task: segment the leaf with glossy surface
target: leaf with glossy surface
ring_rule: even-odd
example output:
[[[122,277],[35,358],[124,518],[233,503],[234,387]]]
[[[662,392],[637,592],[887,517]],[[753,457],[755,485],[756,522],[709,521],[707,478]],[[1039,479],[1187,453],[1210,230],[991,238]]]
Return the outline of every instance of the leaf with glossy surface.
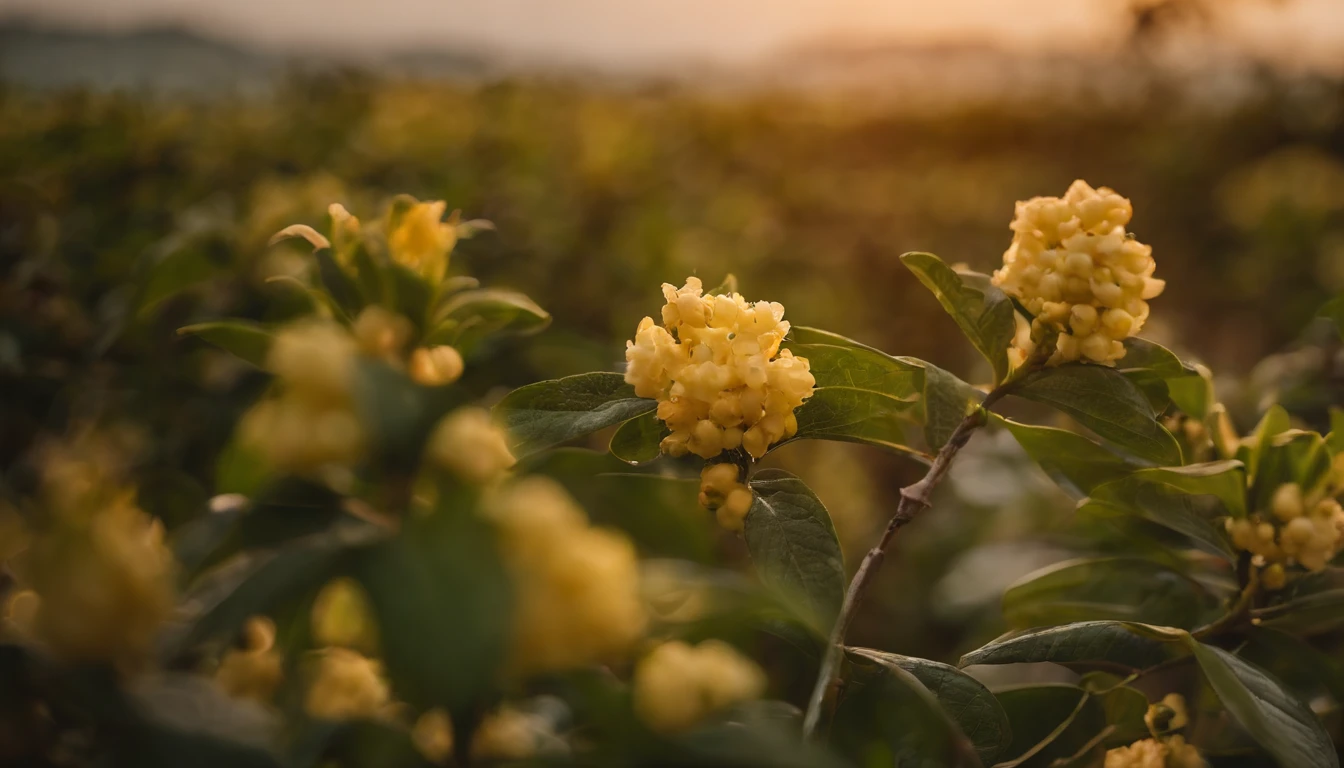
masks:
[[[1239,461],[1225,460],[1184,466],[1145,469],[1135,473],[1135,479],[1163,483],[1187,494],[1212,496],[1218,500],[1226,514],[1236,517],[1244,517],[1246,513],[1247,480],[1244,467]]]
[[[795,412],[799,430],[793,437],[772,446],[772,450],[794,440],[817,439],[867,444],[918,456],[924,455],[918,446],[923,445],[920,402],[901,400],[869,390],[829,387],[816,390]]]
[[[1133,382],[1111,368],[1096,365],[1078,364],[1043,370],[1027,376],[1013,391],[1014,395],[1053,407],[1065,413],[1100,437],[1139,459],[1161,466],[1174,466],[1183,463],[1179,443],[1157,420],[1149,401]]]
[[[749,482],[754,495],[753,502],[744,524],[744,534],[748,550],[758,573],[765,584],[788,600],[799,602],[806,618],[824,634],[828,633],[840,609],[846,585],[843,557],[830,516],[824,505],[801,479],[779,470],[764,470]]]
[[[1071,431],[1050,427],[1024,424],[992,414],[990,420],[1007,428],[1026,452],[1053,481],[1075,498],[1083,498],[1099,485],[1125,477],[1141,466],[1130,459],[1118,455],[1088,438]]]
[[[658,458],[661,454],[661,440],[670,433],[654,412],[650,412],[623,423],[613,435],[609,444],[609,449],[612,455],[628,464],[637,465],[648,463]]]
[[[1152,667],[1178,655],[1178,648],[1172,646],[1184,633],[1177,630],[1119,621],[1091,621],[1028,631],[995,641],[963,656],[958,665],[964,668],[970,665],[1050,662],[1067,666],[1090,668],[1112,668],[1135,671]]]
[[[1172,403],[1182,412],[1202,422],[1216,401],[1211,381],[1200,368],[1187,364],[1166,348],[1145,339],[1134,337],[1125,341],[1126,355],[1117,363],[1117,370],[1143,390],[1158,411],[1165,410],[1167,403]]]
[[[494,411],[509,433],[511,449],[520,457],[554,446],[655,410],[658,404],[655,400],[636,397],[632,386],[626,384],[622,375],[614,373],[587,373],[525,386],[508,394],[495,406]]]
[[[1073,560],[1059,563],[1028,575],[1007,590],[1003,598],[1004,616],[1011,627],[1026,628],[1095,620],[1124,620],[1190,629],[1197,625],[1205,612],[1216,604],[1199,584],[1185,575],[1149,560],[1138,558],[1103,558]]]
[[[903,254],[900,259],[934,295],[975,347],[990,363],[994,371],[996,382],[1004,381],[1009,369],[1007,350],[1016,330],[1013,306],[1004,293],[990,283],[988,276],[976,273],[958,273],[933,254],[915,252]]]
[[[1287,693],[1280,682],[1259,668],[1220,648],[1203,644],[1188,637],[1186,644],[1193,654],[1211,687],[1228,710],[1247,732],[1284,768],[1339,768],[1339,759],[1329,735],[1310,708]]]
[[[1007,717],[995,696],[981,683],[955,667],[937,662],[862,648],[848,648],[849,653],[886,666],[896,666],[909,673],[928,689],[974,747],[984,765],[990,765],[1001,757],[1012,742],[1012,733]]]
[[[1216,510],[1206,508],[1203,497],[1189,495],[1163,483],[1155,483],[1140,478],[1126,477],[1095,487],[1089,498],[1078,505],[1078,514],[1102,517],[1114,515],[1132,515],[1166,527],[1187,537],[1193,545],[1204,551],[1232,562],[1236,562],[1237,556],[1224,529],[1210,520]]]
[[[233,320],[195,324],[183,327],[178,330],[179,335],[195,336],[259,368],[265,369],[267,356],[274,338],[271,332],[256,323],[240,320]]]

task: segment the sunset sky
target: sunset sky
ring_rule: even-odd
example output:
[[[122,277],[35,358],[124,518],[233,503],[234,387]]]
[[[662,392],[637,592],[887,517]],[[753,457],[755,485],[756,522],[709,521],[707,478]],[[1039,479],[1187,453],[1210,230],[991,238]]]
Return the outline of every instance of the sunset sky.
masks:
[[[1095,48],[1113,44],[1123,35],[1125,0],[733,0],[268,0],[0,0],[0,14],[21,13],[97,27],[120,28],[144,23],[183,22],[207,32],[273,45],[306,47],[354,44],[369,50],[416,45],[473,44],[521,53],[606,63],[631,64],[690,57],[728,61],[752,59],[794,43],[822,38],[904,42],[987,41],[1014,48]],[[1344,0],[1289,0],[1280,7],[1255,0],[1218,0],[1240,7],[1223,25],[1223,40],[1261,52],[1286,52],[1334,67],[1344,66]]]

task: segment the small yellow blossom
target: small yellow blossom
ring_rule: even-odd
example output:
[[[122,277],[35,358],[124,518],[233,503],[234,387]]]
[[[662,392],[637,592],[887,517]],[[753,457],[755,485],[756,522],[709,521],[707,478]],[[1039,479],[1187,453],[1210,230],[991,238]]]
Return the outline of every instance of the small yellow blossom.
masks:
[[[363,588],[352,579],[343,577],[334,580],[325,585],[314,601],[311,611],[311,617],[313,638],[317,644],[325,646],[338,646],[372,653],[378,646],[378,632],[371,605]]]
[[[456,244],[458,216],[456,210],[447,222],[442,221],[447,205],[442,201],[428,202],[415,202],[398,215],[394,215],[387,237],[389,252],[394,261],[420,274],[435,284],[442,282],[446,275],[450,254]]]
[[[498,527],[505,561],[514,578],[517,604],[511,668],[519,674],[565,669],[622,656],[642,635],[646,619],[640,596],[638,561],[633,545],[622,534],[590,526],[585,514],[556,481],[532,476],[499,490],[485,504],[485,514]]]
[[[453,383],[460,378],[464,370],[464,362],[461,354],[454,347],[446,345],[424,348],[417,348],[411,355],[409,365],[409,374],[412,380],[424,386],[441,386]]]
[[[271,620],[262,616],[254,616],[248,620],[244,628],[241,647],[228,650],[222,658],[214,677],[217,684],[231,697],[251,699],[262,702],[270,701],[283,677],[282,657],[274,647],[276,627]]]
[[[554,733],[552,722],[544,716],[505,706],[486,715],[473,735],[471,751],[474,761],[503,761],[524,760],[544,754],[562,754],[568,751],[564,741]],[[451,717],[443,709],[434,709],[426,712],[418,718],[412,729],[412,740],[420,754],[432,763],[447,765],[455,742]]]
[[[437,708],[425,712],[416,720],[411,731],[412,742],[420,754],[431,763],[446,764],[452,755],[453,746],[455,742],[451,717],[445,710]]]
[[[634,675],[634,704],[637,714],[654,730],[667,733],[685,730],[697,724],[707,716],[740,702],[759,698],[765,690],[767,679],[758,665],[721,641],[707,640],[694,647],[679,641],[664,643],[639,662]]]
[[[435,429],[428,442],[428,456],[432,461],[470,483],[487,484],[500,478],[517,462],[508,447],[505,432],[495,425],[487,411],[473,407],[464,407],[446,415]]]
[[[1131,202],[1107,188],[1094,189],[1080,179],[1072,184],[1063,198],[1039,197],[1018,203],[1011,227],[1015,238],[1003,257],[1003,266],[993,275],[993,283],[1020,300],[1035,317],[1035,334],[1024,334],[1020,326],[1009,357],[1018,365],[1034,353],[1035,339],[1047,328],[1059,333],[1047,363],[1054,365],[1081,360],[1111,365],[1126,354],[1122,341],[1140,332],[1149,315],[1148,300],[1160,295],[1166,284],[1153,277],[1155,266],[1150,247],[1132,238],[1125,229],[1132,215]]]
[[[360,312],[352,326],[352,331],[360,352],[368,357],[386,360],[396,366],[401,366],[402,352],[414,332],[414,327],[410,320],[403,316],[376,305],[370,305]]]
[[[1144,720],[1150,731],[1156,734],[1166,733],[1183,729],[1188,723],[1188,717],[1185,700],[1180,694],[1169,693],[1159,702],[1150,706],[1145,714]]]
[[[1344,548],[1344,509],[1336,499],[1328,497],[1307,498],[1298,484],[1290,483],[1279,487],[1273,495],[1267,513],[1255,513],[1243,519],[1225,518],[1224,525],[1236,548],[1253,553],[1262,564],[1281,566],[1271,574],[1268,568],[1263,573],[1265,586],[1270,589],[1282,588],[1286,576],[1283,572],[1283,564],[1297,564],[1310,571],[1323,571],[1336,554]]]
[[[752,490],[745,484],[738,481],[740,473],[737,465],[730,463],[719,463],[706,466],[702,472],[699,499],[701,506],[716,512],[716,519],[723,528],[733,531],[739,531],[743,529],[745,518],[751,507],[753,499]]]
[[[639,324],[634,341],[627,342],[627,380],[639,396],[658,399],[657,415],[672,432],[662,443],[663,452],[677,457],[691,452],[708,460],[725,450],[743,449],[754,458],[761,458],[772,444],[796,434],[798,424],[794,412],[812,393],[816,384],[807,361],[779,348],[790,327],[781,304],[761,301],[750,305],[740,294],[704,296],[700,279],[691,276],[680,290],[667,283],[662,286],[666,303],[661,312],[662,326],[647,316]]]
[[[1147,739],[1136,742],[1128,746],[1109,750],[1105,757],[1104,768],[1205,768],[1206,764],[1195,747],[1186,743],[1182,736],[1174,736],[1165,740]]]
[[[381,717],[390,705],[390,690],[380,663],[351,650],[332,647],[321,652],[315,677],[308,689],[305,699],[305,711],[312,717],[329,720],[340,720]]]

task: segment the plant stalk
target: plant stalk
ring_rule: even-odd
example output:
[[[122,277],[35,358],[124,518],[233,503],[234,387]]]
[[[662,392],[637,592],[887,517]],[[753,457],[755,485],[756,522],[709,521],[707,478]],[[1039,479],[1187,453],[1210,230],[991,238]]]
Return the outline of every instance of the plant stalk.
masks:
[[[896,533],[920,513],[931,506],[931,494],[949,470],[954,458],[967,443],[974,432],[986,423],[988,408],[1007,394],[1015,380],[1011,380],[990,392],[975,410],[963,419],[937,454],[925,476],[919,481],[902,489],[899,503],[880,540],[866,555],[851,582],[832,632],[810,700],[803,724],[804,739],[814,735],[823,711],[833,708],[839,692],[838,672],[848,631]]]

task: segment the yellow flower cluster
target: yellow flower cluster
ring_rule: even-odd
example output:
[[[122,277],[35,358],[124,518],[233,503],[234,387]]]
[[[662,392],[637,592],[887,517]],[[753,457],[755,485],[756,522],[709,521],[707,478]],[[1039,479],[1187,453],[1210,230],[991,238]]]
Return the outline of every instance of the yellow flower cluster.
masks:
[[[460,213],[454,210],[447,222],[443,221],[446,205],[445,201],[420,202],[416,201],[403,208],[395,205],[388,222],[387,241],[389,253],[393,261],[415,271],[437,285],[446,276],[450,255],[457,242]]]
[[[390,688],[379,662],[348,649],[334,647],[323,650],[319,658],[316,673],[307,691],[304,704],[305,710],[312,717],[326,720],[371,719],[386,716],[391,706]]]
[[[283,329],[277,334],[267,357],[267,366],[281,381],[284,389],[279,396],[260,401],[244,416],[240,426],[242,439],[259,451],[269,463],[284,470],[306,472],[351,465],[362,456],[367,440],[365,429],[353,410],[351,387],[356,354],[360,351],[354,337],[335,322],[303,321]]]
[[[1263,571],[1264,585],[1271,589],[1282,588],[1285,579],[1284,564],[1296,563],[1311,571],[1321,571],[1344,546],[1344,509],[1335,498],[1307,496],[1297,483],[1289,483],[1279,487],[1272,497],[1269,514],[1255,514],[1243,519],[1225,519],[1225,526],[1236,547],[1256,555],[1270,566]]]
[[[429,439],[427,453],[430,460],[453,473],[463,480],[478,485],[484,485],[500,479],[516,462],[507,444],[506,434],[492,420],[488,412],[481,408],[464,407],[450,413],[442,419]]]
[[[1173,736],[1165,740],[1149,739],[1138,741],[1128,746],[1109,750],[1105,757],[1104,768],[1205,768],[1206,764],[1195,747],[1189,744],[1180,736]]]
[[[590,526],[586,516],[556,481],[534,476],[498,490],[485,504],[484,513],[498,527],[504,557],[514,580],[517,604],[511,669],[520,675],[575,667],[624,654],[642,636],[646,619],[640,596],[638,562],[633,545],[621,534]]]
[[[755,699],[763,695],[767,680],[760,667],[723,642],[708,639],[694,647],[679,641],[663,643],[638,663],[634,676],[634,706],[640,717],[654,730],[667,733],[688,729],[706,717],[739,702]]]
[[[524,760],[546,754],[562,754],[568,751],[567,744],[554,732],[552,720],[541,715],[505,706],[485,716],[472,737],[471,757],[479,761],[511,761]],[[447,764],[452,754],[454,739],[451,718],[443,709],[435,709],[426,712],[418,718],[411,731],[412,741],[421,755],[432,763]]]
[[[1094,189],[1081,179],[1071,185],[1064,197],[1039,197],[1018,203],[1011,227],[1015,238],[1003,257],[1003,265],[993,276],[993,283],[1020,300],[1035,317],[1035,332],[1028,337],[1019,330],[1009,354],[1015,365],[1020,365],[1035,352],[1035,341],[1048,329],[1058,332],[1057,344],[1047,361],[1053,365],[1082,360],[1111,365],[1125,355],[1123,340],[1138,333],[1149,316],[1148,300],[1160,295],[1166,283],[1153,277],[1155,266],[1150,247],[1132,238],[1125,229],[1133,213],[1130,201],[1107,188]]]
[[[715,512],[718,523],[727,530],[738,531],[743,529],[745,518],[751,507],[753,499],[752,491],[746,484],[739,482],[740,471],[737,465],[732,463],[709,464],[702,470],[699,500],[701,506]]]
[[[274,647],[276,628],[271,620],[262,616],[254,616],[248,620],[244,628],[241,647],[228,650],[222,658],[214,676],[215,682],[230,696],[264,702],[269,702],[283,678],[282,657]]]
[[[1175,693],[1169,693],[1160,702],[1150,705],[1144,716],[1144,722],[1153,734],[1161,734],[1176,731],[1184,728],[1188,723],[1188,713],[1184,697]]]
[[[699,279],[691,276],[680,290],[667,283],[662,288],[666,303],[662,310],[662,326],[647,316],[640,322],[634,340],[627,343],[627,382],[633,385],[638,396],[658,399],[657,415],[672,433],[661,442],[663,452],[677,457],[690,452],[707,459],[740,447],[755,458],[763,457],[770,445],[797,433],[795,411],[816,387],[807,360],[779,347],[789,328],[782,304],[762,301],[750,304],[739,294],[705,296]]]
[[[47,493],[49,524],[35,535],[26,556],[25,574],[34,595],[32,629],[35,638],[62,659],[79,662],[111,662],[126,670],[135,670],[148,659],[157,632],[171,614],[175,599],[174,581],[175,561],[165,542],[163,525],[135,506],[134,491],[99,485],[109,480],[102,469],[76,459],[61,458],[49,467],[43,482],[60,484]]]

